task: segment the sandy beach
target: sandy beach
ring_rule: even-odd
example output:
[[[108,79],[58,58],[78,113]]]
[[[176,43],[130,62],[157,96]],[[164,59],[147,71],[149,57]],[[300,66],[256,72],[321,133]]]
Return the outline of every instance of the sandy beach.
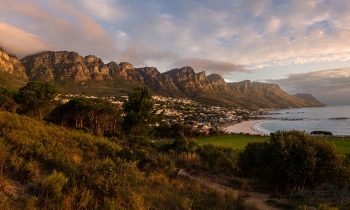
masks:
[[[228,126],[227,129],[228,132],[236,133],[240,133],[240,132],[244,133],[248,133],[252,135],[258,135],[256,134],[267,135],[264,133],[260,133],[254,130],[253,127],[255,124],[265,122],[272,121],[274,120],[265,119],[263,120],[256,120],[244,121],[231,126]]]

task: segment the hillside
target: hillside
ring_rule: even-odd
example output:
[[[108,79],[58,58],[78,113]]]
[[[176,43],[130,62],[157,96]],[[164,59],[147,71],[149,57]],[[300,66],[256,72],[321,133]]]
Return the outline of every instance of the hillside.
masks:
[[[80,131],[66,129],[62,127],[50,125],[44,122],[40,122],[25,116],[13,115],[6,112],[0,112],[0,209],[134,209],[169,209],[169,206],[179,206],[179,209],[201,209],[206,208],[211,209],[257,209],[252,207],[245,208],[245,201],[241,198],[237,198],[237,194],[230,191],[224,193],[202,186],[197,182],[179,177],[175,179],[172,174],[174,170],[174,163],[168,152],[161,152],[153,145],[133,145],[129,142],[125,142],[114,137],[109,139]]]
[[[17,76],[23,81],[32,80],[50,81],[58,85],[64,93],[100,96],[115,96],[126,95],[135,87],[140,84],[148,86],[152,91],[156,95],[185,98],[188,98],[202,102],[215,105],[226,105],[252,109],[271,108],[269,109],[296,107],[322,106],[322,104],[317,102],[312,102],[291,96],[284,91],[276,84],[260,83],[245,81],[234,83],[227,83],[220,75],[214,74],[207,76],[204,71],[196,73],[194,69],[188,66],[178,69],[174,69],[167,72],[160,73],[156,68],[152,67],[134,68],[132,64],[125,62],[120,63],[112,62],[106,64],[98,57],[91,55],[84,57],[75,52],[60,51],[56,52],[48,51],[25,57],[19,62],[16,58],[8,56],[6,52],[0,51],[4,56],[0,57],[1,71]],[[0,83],[6,86],[14,86],[2,78],[7,78],[0,75]]]

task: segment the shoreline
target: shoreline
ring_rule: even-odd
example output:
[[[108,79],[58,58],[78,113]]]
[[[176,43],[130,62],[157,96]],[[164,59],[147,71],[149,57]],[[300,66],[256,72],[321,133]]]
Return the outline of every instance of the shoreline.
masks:
[[[245,134],[248,133],[251,135],[269,135],[269,133],[265,133],[261,131],[260,132],[256,129],[253,128],[258,124],[265,122],[275,121],[277,120],[269,119],[264,119],[262,120],[253,120],[245,121],[226,127],[227,132],[237,133],[241,133],[241,132]]]

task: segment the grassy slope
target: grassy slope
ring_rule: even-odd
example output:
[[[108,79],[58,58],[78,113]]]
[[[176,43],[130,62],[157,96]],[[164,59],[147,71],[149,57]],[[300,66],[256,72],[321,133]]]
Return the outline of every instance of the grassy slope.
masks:
[[[246,146],[249,141],[262,141],[267,140],[270,138],[266,136],[261,136],[239,135],[225,135],[223,136],[217,136],[205,137],[197,138],[196,140],[200,145],[210,143],[216,145],[218,145],[230,147],[238,149],[242,149]],[[350,138],[342,138],[331,137],[327,138],[327,140],[335,144],[342,154],[344,154],[348,152],[350,152]]]
[[[14,89],[19,89],[21,87],[25,86],[28,82],[28,80],[22,78],[6,72],[1,72],[0,70],[0,85],[3,86]]]
[[[241,135],[226,135],[222,136],[218,136],[204,137],[196,138],[196,140],[200,145],[210,143],[216,145],[218,145],[230,147],[238,149],[244,149],[244,148],[249,141],[264,141],[269,139],[269,137],[263,136],[259,136]]]
[[[350,151],[350,139],[349,137],[342,139],[344,138],[332,137],[328,137],[327,140],[335,144],[336,146],[342,154],[349,153]]]
[[[133,154],[129,152],[132,148],[126,148],[120,144],[118,140],[111,141],[107,138],[99,137],[79,131],[71,130],[37,121],[25,116],[13,115],[6,112],[0,112],[0,209],[124,209],[166,209],[177,206],[177,209],[238,209],[245,209],[243,200],[237,200],[233,194],[226,194],[211,190],[201,186],[197,183],[186,179],[170,179],[166,172],[162,168],[168,169],[170,165],[165,161],[171,159],[166,155],[149,148],[134,150],[135,155],[143,153],[145,157],[142,161],[149,165],[151,170],[145,173],[136,167],[137,162],[124,160],[123,157]]]

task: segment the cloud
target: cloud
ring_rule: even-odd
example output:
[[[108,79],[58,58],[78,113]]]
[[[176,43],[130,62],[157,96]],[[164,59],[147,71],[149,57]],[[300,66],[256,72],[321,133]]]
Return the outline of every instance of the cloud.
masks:
[[[279,84],[281,88],[292,94],[301,93],[310,93],[316,97],[320,101],[324,103],[329,105],[350,104],[350,99],[349,95],[350,89],[350,68],[341,68],[343,69],[326,70],[306,73],[298,74],[291,74],[287,76],[287,78],[275,80],[271,80],[267,81]]]
[[[233,72],[241,72],[248,71],[244,66],[240,65],[236,65],[232,63],[228,62],[216,61],[208,59],[192,58],[185,58],[183,59],[179,59],[173,63],[176,66],[190,66],[197,72],[202,71],[206,71],[208,75],[209,74],[213,73],[221,75],[225,75],[229,74]]]
[[[50,50],[69,50],[76,51],[82,54],[94,54],[106,60],[125,61],[132,61],[137,65],[145,65],[158,62],[163,66],[181,65],[188,62],[198,66],[198,69],[203,69],[221,72],[237,71],[243,66],[249,69],[326,61],[338,61],[350,60],[350,28],[348,24],[350,20],[350,2],[346,0],[333,1],[323,0],[314,1],[296,0],[277,1],[265,0],[257,1],[237,0],[233,1],[229,0],[211,1],[207,0],[179,1],[163,1],[159,0],[147,1],[136,0],[128,1],[98,0],[94,1],[84,0],[56,0],[44,1],[22,0],[13,0],[8,3],[0,3],[0,21],[29,34],[37,37],[43,43],[49,43]],[[205,67],[201,64],[206,64],[211,67]]]
[[[0,23],[0,46],[7,52],[11,54],[15,55],[20,58],[30,54],[46,50],[55,47],[53,44],[47,43],[42,40],[38,37],[32,34],[26,32],[22,30],[11,26],[5,23],[1,22]]]
[[[180,68],[186,66],[191,66],[196,72],[205,71],[208,73],[206,74],[214,73],[222,75],[227,75],[233,72],[245,72],[249,71],[245,67],[241,65],[237,65],[229,62],[217,61],[209,59],[197,58],[187,57],[183,57],[171,51],[165,51],[167,50],[160,51],[156,48],[146,47],[145,44],[138,43],[138,47],[128,48],[123,51],[120,55],[120,59],[131,63],[135,66],[149,66],[150,63],[154,63],[151,61],[156,61],[159,63],[167,63],[166,68],[159,70],[164,71],[176,68]]]
[[[48,3],[39,3],[35,4],[30,1],[26,1],[20,2],[15,0],[8,3],[5,8],[0,8],[0,12],[6,11],[2,19],[8,20],[12,24],[6,23],[7,28],[17,29],[22,34],[30,34],[37,37],[43,43],[48,43],[39,45],[47,48],[44,50],[59,50],[76,51],[82,54],[92,54],[103,57],[106,59],[114,59],[117,53],[117,49],[112,35],[93,19],[82,12],[74,5],[68,2],[53,0]],[[38,51],[37,46],[32,47],[36,42],[31,42],[18,36],[12,37],[3,36],[0,42],[6,42],[9,40],[19,43],[26,49],[33,47],[31,51],[23,51],[19,48],[13,49],[14,53],[21,56],[27,54],[35,53]],[[19,18],[21,21],[16,21],[15,17]]]

